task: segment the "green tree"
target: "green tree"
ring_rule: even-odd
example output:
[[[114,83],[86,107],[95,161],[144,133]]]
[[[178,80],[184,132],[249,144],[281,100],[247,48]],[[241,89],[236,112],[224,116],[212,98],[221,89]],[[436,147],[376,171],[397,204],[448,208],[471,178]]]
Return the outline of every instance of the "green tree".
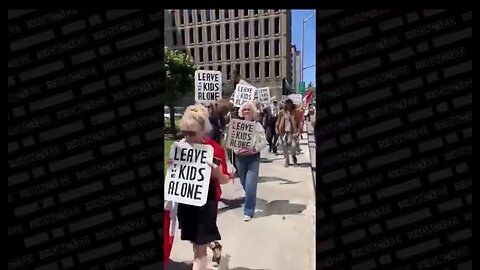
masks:
[[[175,102],[178,98],[194,90],[194,77],[196,69],[194,65],[193,59],[190,55],[173,50],[165,47],[164,51],[165,55],[165,62],[166,80],[165,84],[166,92],[166,104],[170,110],[170,125],[172,129],[172,133],[176,134],[177,132],[175,124],[174,110]]]

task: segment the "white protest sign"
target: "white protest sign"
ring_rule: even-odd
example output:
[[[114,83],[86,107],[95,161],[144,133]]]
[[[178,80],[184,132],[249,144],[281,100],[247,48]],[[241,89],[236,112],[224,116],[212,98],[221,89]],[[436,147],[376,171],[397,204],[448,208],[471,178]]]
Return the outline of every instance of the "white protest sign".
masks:
[[[237,84],[236,87],[234,95],[234,106],[237,107],[241,107],[245,102],[250,101],[254,102],[256,89],[255,87],[244,84]]]
[[[242,79],[241,78],[238,84],[241,84],[251,86],[253,87],[254,86],[250,84],[246,81]]]
[[[220,71],[196,70],[195,73],[195,101],[198,103],[208,103],[216,101],[222,99],[222,75]]]
[[[262,88],[257,88],[258,98],[259,96],[259,101],[261,105],[262,110],[270,105],[270,91],[269,87],[264,87]]]
[[[248,121],[237,119],[232,119],[229,125],[227,139],[226,148],[237,151],[243,148],[253,147],[255,143],[255,128],[256,122]]]
[[[301,94],[292,94],[288,96],[293,102],[294,104],[299,105],[303,103],[302,96]]]
[[[185,142],[181,143],[172,144],[170,156],[173,162],[168,166],[165,181],[165,200],[196,206],[204,206],[207,200],[211,174],[211,167],[207,164],[213,162],[213,147],[209,145],[195,144],[191,145]]]

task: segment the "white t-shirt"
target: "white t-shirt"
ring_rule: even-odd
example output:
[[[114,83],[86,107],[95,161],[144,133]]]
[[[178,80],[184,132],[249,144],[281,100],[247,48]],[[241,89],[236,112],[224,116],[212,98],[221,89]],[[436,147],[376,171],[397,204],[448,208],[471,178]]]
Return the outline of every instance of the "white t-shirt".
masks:
[[[284,116],[285,118],[285,132],[291,132],[291,125],[290,116],[290,112],[286,112]]]
[[[277,106],[276,106],[272,104],[270,106],[273,117],[276,117],[278,115],[278,111],[279,111]]]

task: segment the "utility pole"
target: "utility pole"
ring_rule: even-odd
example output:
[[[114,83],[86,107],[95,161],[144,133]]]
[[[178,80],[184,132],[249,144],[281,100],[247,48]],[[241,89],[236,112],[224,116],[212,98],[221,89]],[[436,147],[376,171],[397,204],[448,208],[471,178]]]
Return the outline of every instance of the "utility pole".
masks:
[[[301,66],[300,81],[303,82],[304,78],[303,74],[304,68],[304,33],[305,23],[311,18],[315,15],[315,10],[311,15],[302,21],[302,30],[301,47]]]

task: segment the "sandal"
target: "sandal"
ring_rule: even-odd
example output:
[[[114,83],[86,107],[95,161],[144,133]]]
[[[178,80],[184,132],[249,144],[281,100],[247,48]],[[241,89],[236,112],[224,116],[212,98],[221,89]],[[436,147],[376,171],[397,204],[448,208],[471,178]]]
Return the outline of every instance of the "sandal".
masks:
[[[221,254],[222,250],[222,246],[218,241],[214,241],[213,244],[214,244],[213,248],[211,245],[210,247],[214,254],[212,257],[212,262],[219,264],[222,256]]]

